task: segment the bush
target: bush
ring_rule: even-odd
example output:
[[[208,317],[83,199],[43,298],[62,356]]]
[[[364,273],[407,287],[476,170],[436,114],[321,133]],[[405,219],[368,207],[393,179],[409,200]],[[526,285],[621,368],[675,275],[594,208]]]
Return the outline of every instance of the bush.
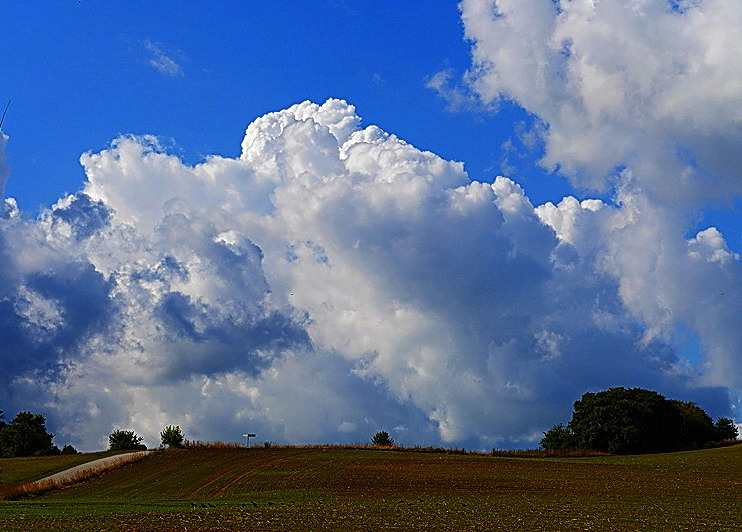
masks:
[[[738,431],[732,419],[726,417],[722,417],[717,419],[714,427],[716,439],[719,441],[730,440],[735,440],[738,436]]]
[[[174,447],[177,448],[182,446],[184,440],[184,436],[179,426],[168,426],[160,433],[162,444],[172,448]]]
[[[73,446],[68,444],[63,447],[61,451],[61,454],[66,455],[78,454],[78,452]]]
[[[142,450],[147,449],[145,445],[141,444],[142,437],[137,436],[133,431],[117,430],[109,435],[109,450],[115,451],[122,450]]]
[[[394,443],[394,439],[390,438],[389,434],[385,431],[379,431],[372,437],[371,441],[373,445],[378,446],[392,446]]]
[[[548,431],[544,433],[544,437],[540,440],[540,447],[545,450],[549,451],[562,450],[570,450],[575,448],[574,436],[571,430],[567,427],[560,423]]]

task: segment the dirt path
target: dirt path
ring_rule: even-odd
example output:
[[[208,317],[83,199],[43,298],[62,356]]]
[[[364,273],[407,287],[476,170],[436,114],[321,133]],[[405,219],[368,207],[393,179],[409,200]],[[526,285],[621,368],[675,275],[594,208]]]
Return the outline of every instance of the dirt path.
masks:
[[[68,469],[30,483],[28,485],[61,485],[83,477],[87,477],[86,473],[91,473],[102,469],[134,460],[146,455],[153,451],[151,450],[126,453],[107,457],[91,461]]]

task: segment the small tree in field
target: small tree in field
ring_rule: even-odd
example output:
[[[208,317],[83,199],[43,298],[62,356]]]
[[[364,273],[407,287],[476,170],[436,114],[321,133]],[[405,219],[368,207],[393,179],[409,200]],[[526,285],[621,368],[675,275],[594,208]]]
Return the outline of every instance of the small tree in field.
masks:
[[[379,431],[373,436],[371,440],[373,445],[378,446],[392,446],[394,443],[394,439],[392,439],[386,431]]]
[[[160,433],[162,444],[172,448],[174,447],[177,448],[182,445],[184,440],[184,436],[179,426],[168,426]]]
[[[117,430],[109,435],[109,450],[115,451],[120,450],[142,450],[147,448],[141,443],[142,437],[136,435],[134,431]]]
[[[72,445],[68,444],[63,447],[61,451],[61,454],[65,455],[74,454],[78,454],[78,452]]]

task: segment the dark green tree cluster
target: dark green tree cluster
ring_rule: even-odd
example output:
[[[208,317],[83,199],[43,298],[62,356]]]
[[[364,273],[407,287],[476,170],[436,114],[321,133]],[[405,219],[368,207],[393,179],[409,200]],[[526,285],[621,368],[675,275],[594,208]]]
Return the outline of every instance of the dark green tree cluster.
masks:
[[[166,426],[164,430],[160,433],[162,444],[163,446],[167,446],[171,448],[178,448],[182,446],[184,441],[184,436],[179,426]]]
[[[126,450],[145,450],[147,446],[141,444],[142,438],[133,431],[123,430],[114,430],[109,436],[109,450],[113,451]]]
[[[11,457],[55,455],[62,452],[52,441],[54,435],[49,433],[45,425],[46,421],[42,414],[36,414],[26,411],[20,412],[10,421],[6,423],[3,419],[3,411],[0,411],[0,457],[5,458]],[[66,452],[76,452],[73,447],[68,445],[64,448]]]
[[[540,446],[547,450],[584,449],[596,450],[619,454],[633,454],[659,452],[698,448],[710,443],[737,438],[737,429],[730,418],[719,418],[715,424],[705,411],[692,402],[669,400],[659,393],[645,389],[616,387],[597,393],[586,393],[575,403],[572,418],[567,425],[560,424],[545,432]]]

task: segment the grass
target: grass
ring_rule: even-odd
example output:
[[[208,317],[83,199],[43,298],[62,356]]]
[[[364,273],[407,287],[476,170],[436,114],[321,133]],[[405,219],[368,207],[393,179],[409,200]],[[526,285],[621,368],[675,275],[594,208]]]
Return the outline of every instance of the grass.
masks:
[[[78,485],[20,501],[0,502],[0,527],[4,530],[169,530],[178,529],[227,530],[411,529],[614,530],[736,530],[742,525],[742,445],[722,448],[654,455],[624,456],[517,458],[487,455],[327,447],[244,448],[197,446],[186,449],[161,452]]]
[[[144,459],[148,454],[136,453],[125,457],[113,463],[93,463],[89,461],[82,461],[75,465],[81,466],[76,470],[68,473],[59,478],[50,477],[23,483],[11,484],[0,484],[0,500],[12,500],[35,495],[39,495],[47,492],[77,484],[83,481],[98,477],[107,472],[120,468],[124,464]],[[121,450],[116,452],[100,453],[94,454],[104,454],[103,458],[123,453]],[[87,466],[88,462],[92,465]]]
[[[62,455],[38,457],[0,458],[0,484],[18,484],[31,482],[78,465],[98,459],[129,451],[104,451],[106,452],[84,453],[69,455]]]

